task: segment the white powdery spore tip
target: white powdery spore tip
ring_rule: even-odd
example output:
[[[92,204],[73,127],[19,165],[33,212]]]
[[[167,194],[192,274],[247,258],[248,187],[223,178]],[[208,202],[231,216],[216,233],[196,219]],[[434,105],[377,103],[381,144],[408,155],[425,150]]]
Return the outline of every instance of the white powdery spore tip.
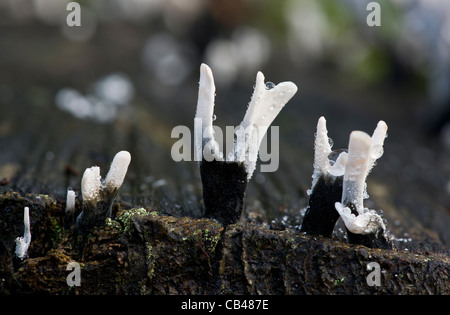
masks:
[[[127,173],[128,167],[131,161],[131,154],[127,151],[119,151],[115,156],[111,164],[110,169],[106,177],[105,182],[107,189],[119,189],[121,186]]]
[[[25,207],[24,210],[24,235],[25,236],[16,238],[16,247],[15,252],[17,257],[21,259],[25,258],[27,254],[27,252],[31,242],[30,222],[29,213],[29,207]]]
[[[75,208],[75,199],[76,195],[74,190],[68,189],[66,199],[66,205],[65,212],[68,213],[74,212]]]
[[[330,165],[328,157],[331,152],[332,152],[330,142],[328,137],[328,133],[326,125],[326,120],[322,115],[318,121],[316,130],[314,146],[314,160],[313,167],[314,169],[312,177],[313,179],[312,184],[312,188],[308,190],[308,194],[312,193],[313,190],[318,180],[322,174],[327,174]]]
[[[195,118],[201,121],[201,134],[203,135],[203,139],[195,138],[196,155],[199,156],[195,159],[198,160],[204,153],[206,161],[211,161],[214,159],[218,161],[223,161],[223,154],[219,149],[219,144],[214,138],[213,119],[214,121],[215,92],[216,90],[212,70],[205,64],[201,64],[200,71],[200,77],[198,97],[196,113]]]
[[[197,108],[195,118],[202,118],[202,129],[212,128],[212,126],[214,111],[215,88],[214,79],[212,71],[206,64],[202,64],[200,68],[200,77],[198,97]]]
[[[84,173],[82,179],[81,186],[83,201],[92,202],[97,202],[100,197],[100,190],[102,186],[101,182],[100,167],[96,166],[92,166],[94,167],[87,168]]]
[[[314,169],[312,177],[312,184],[311,188],[306,192],[310,196],[314,188],[319,179],[322,175],[339,177],[344,174],[347,161],[348,157],[346,152],[341,152],[335,161],[330,161],[329,156],[332,152],[332,139],[328,137],[328,131],[326,125],[326,120],[323,116],[318,119],[316,132],[315,136],[314,149],[314,160],[313,167]]]
[[[260,145],[269,127],[286,104],[296,93],[298,89],[296,85],[292,82],[282,82],[276,85],[272,83],[264,83],[265,78],[262,72],[258,72],[256,78],[255,88],[245,115],[239,127],[240,134],[236,133],[235,153],[236,161],[245,162],[246,168],[248,175],[248,179],[250,179],[256,166],[256,160]]]
[[[328,158],[329,154],[332,152],[327,130],[326,123],[326,119],[322,116],[318,120],[314,146],[314,172],[326,172],[330,164]]]

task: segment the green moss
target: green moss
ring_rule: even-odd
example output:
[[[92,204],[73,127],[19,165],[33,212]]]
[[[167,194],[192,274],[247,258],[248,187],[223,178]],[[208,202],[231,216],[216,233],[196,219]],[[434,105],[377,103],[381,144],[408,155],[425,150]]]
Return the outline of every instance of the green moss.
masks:
[[[63,238],[63,232],[64,230],[62,226],[58,224],[58,221],[54,218],[49,218],[49,234],[50,244],[51,248],[56,248]]]
[[[118,215],[117,217],[117,221],[121,223],[123,227],[123,232],[125,233],[129,231],[131,224],[132,220],[134,217],[138,217],[150,215],[157,215],[157,213],[155,212],[151,212],[149,213],[146,209],[142,208],[134,208],[129,210],[125,210]]]
[[[56,200],[49,196],[50,195],[44,194],[27,194],[26,197],[31,199],[35,199],[44,201],[46,204],[50,205],[55,205],[57,204]]]
[[[146,252],[147,252],[146,256],[146,260],[148,268],[148,274],[151,280],[152,276],[153,277],[155,269],[155,259],[154,261],[155,256],[154,252],[153,247],[150,242],[146,242]]]
[[[121,232],[123,232],[122,226],[119,222],[108,217],[105,221],[105,225],[109,227],[114,230]]]
[[[209,229],[206,229],[203,233],[203,235],[204,241],[206,245],[206,249],[211,253],[213,253],[221,237],[221,234],[219,233],[215,235],[212,234]]]
[[[343,276],[342,278],[334,280],[334,286],[337,286],[342,285],[345,279]]]

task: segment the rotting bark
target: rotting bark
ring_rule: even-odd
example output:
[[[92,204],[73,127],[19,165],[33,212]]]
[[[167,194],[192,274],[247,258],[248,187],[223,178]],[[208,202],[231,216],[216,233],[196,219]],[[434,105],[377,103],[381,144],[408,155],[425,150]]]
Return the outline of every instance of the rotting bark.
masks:
[[[450,294],[450,261],[447,256],[436,254],[425,255],[404,251],[375,249],[343,243],[329,238],[308,236],[291,229],[277,231],[253,224],[232,224],[225,229],[214,220],[182,217],[162,216],[158,212],[143,208],[123,210],[117,202],[113,210],[114,219],[107,219],[104,226],[94,228],[87,236],[78,235],[74,227],[64,229],[64,205],[47,196],[7,193],[0,197],[1,240],[0,245],[0,294],[27,294],[31,293],[50,294]],[[23,233],[23,206],[30,206],[32,240],[28,258],[21,261],[13,257],[14,239]],[[67,264],[72,261],[78,262],[81,267],[81,286],[68,287],[66,280],[68,275]],[[367,268],[369,262],[379,263],[381,270],[381,286],[368,286],[366,279],[370,272]]]

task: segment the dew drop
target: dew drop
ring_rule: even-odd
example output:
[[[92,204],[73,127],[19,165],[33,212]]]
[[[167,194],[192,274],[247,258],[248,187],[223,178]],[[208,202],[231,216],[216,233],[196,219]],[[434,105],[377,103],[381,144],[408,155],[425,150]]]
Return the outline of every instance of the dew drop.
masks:
[[[270,105],[270,109],[272,112],[275,108],[275,106],[273,104],[271,107]]]
[[[272,82],[268,81],[269,82],[266,82],[265,86],[267,90],[269,90],[273,89],[276,85]]]
[[[214,114],[213,113],[212,119],[214,122],[217,118],[218,117]]]

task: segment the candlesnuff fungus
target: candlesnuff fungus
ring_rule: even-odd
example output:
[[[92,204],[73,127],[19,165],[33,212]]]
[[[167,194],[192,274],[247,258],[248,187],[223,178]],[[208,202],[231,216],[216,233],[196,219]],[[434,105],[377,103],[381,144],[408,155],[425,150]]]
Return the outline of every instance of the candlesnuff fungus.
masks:
[[[67,192],[66,200],[66,204],[65,213],[68,214],[73,213],[75,209],[75,198],[76,196],[75,191],[71,190],[73,189],[68,189]]]
[[[131,159],[130,153],[126,151],[120,151],[115,156],[111,164],[110,169],[104,181],[101,180],[100,169],[97,165],[85,170],[82,179],[81,186],[83,202],[82,211],[76,221],[77,228],[83,232],[96,225],[103,224],[105,219],[111,216],[112,206],[126,175]]]
[[[387,125],[382,121],[380,121],[372,137],[361,131],[353,131],[350,135],[348,154],[348,160],[345,169],[343,184],[343,189],[341,202],[336,202],[335,206],[344,222],[348,232],[348,238],[349,242],[376,248],[392,248],[392,244],[389,239],[386,233],[386,228],[381,217],[375,211],[364,207],[363,200],[367,198],[366,185],[366,178],[374,165],[375,161],[383,155],[383,145],[387,130]]]
[[[22,237],[17,237],[16,240],[16,246],[15,253],[18,258],[23,259],[27,256],[27,252],[30,244],[31,242],[30,221],[29,214],[29,207],[24,207],[24,236]]]
[[[70,187],[67,191],[66,199],[65,218],[65,225],[68,227],[72,225],[74,220],[75,206],[75,198],[76,196],[75,191],[73,191]]]
[[[392,247],[386,235],[386,229],[382,219],[375,211],[364,208],[363,201],[367,197],[366,186],[366,177],[374,165],[375,161],[382,156],[384,140],[387,133],[387,124],[383,121],[379,122],[372,137],[361,131],[353,131],[350,136],[348,152],[344,150],[338,150],[332,151],[327,132],[325,118],[321,117],[318,122],[315,143],[314,166],[312,188],[308,193],[310,197],[307,209],[301,227],[301,231],[311,235],[320,235],[331,237],[335,224],[341,216],[347,229],[349,242],[379,248],[388,248]]]
[[[277,85],[264,83],[264,76],[261,72],[257,73],[254,91],[245,115],[241,123],[235,130],[233,150],[224,159],[224,154],[220,151],[220,147],[214,136],[213,122],[214,111],[215,86],[212,71],[205,63],[200,66],[200,77],[197,109],[195,117],[196,124],[195,133],[196,160],[200,160],[200,172],[203,190],[204,216],[215,219],[225,225],[232,224],[238,221],[242,213],[247,182],[251,178],[256,166],[257,156],[261,142],[270,125],[281,110],[297,91],[297,86],[291,82],[282,82]],[[201,137],[198,137],[199,133],[198,129],[201,129]],[[197,122],[200,121],[199,128]]]
[[[330,140],[326,126],[326,121],[324,117],[320,117],[318,121],[314,147],[314,169],[312,177],[313,179],[311,188],[308,192],[309,196],[308,204],[300,230],[305,233],[311,235],[321,235],[327,237],[331,237],[335,224],[339,218],[339,214],[335,208],[335,202],[340,201],[342,194],[342,187],[344,170],[347,159],[347,153],[343,150],[332,151],[331,147]]]

